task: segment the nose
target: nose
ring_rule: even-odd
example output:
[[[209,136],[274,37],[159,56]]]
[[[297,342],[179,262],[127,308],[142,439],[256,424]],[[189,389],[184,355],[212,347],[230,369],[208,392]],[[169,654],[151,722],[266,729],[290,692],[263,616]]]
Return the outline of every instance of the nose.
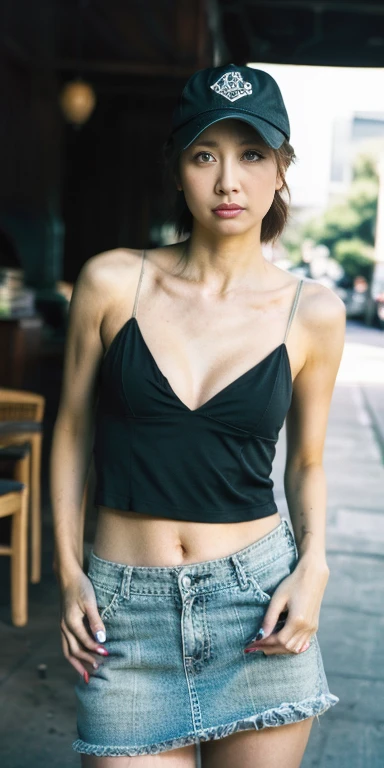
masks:
[[[218,165],[218,174],[215,187],[216,193],[228,195],[229,193],[239,191],[240,186],[239,182],[237,164],[231,158],[227,158]]]

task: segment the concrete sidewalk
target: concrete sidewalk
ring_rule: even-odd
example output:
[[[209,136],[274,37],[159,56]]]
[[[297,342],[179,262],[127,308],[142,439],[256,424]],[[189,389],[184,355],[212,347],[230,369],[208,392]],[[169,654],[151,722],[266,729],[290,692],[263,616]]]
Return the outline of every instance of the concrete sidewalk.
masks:
[[[331,573],[323,602],[318,635],[331,692],[339,696],[340,702],[314,724],[302,768],[382,768],[384,761],[384,614],[384,487],[383,446],[377,426],[384,399],[384,334],[352,326],[348,331],[346,350],[332,402],[325,452],[325,467],[328,483],[328,557]],[[44,516],[43,577],[41,583],[29,587],[29,622],[26,628],[13,628],[10,622],[9,601],[9,564],[7,558],[0,558],[0,640],[2,649],[0,667],[0,762],[3,768],[74,768],[79,766],[79,757],[71,749],[71,742],[76,736],[73,684],[78,676],[61,655],[58,592],[51,570],[52,552],[52,529],[45,473],[43,490]],[[273,475],[276,500],[282,514],[287,514],[282,482],[285,453],[284,433],[278,445]],[[38,664],[47,664],[47,678],[38,677]],[[352,366],[348,338],[354,346]],[[366,363],[372,346],[371,365]]]
[[[384,629],[384,445],[378,425],[384,425],[384,333],[353,326],[348,328],[345,351],[332,401],[325,450],[325,467],[328,491],[327,520],[327,557],[331,572],[322,605],[318,635],[330,689],[341,701],[314,723],[302,768],[382,768],[384,763],[384,645],[382,640]],[[281,481],[285,452],[284,443],[279,443],[275,466],[277,502],[284,514],[286,510]]]

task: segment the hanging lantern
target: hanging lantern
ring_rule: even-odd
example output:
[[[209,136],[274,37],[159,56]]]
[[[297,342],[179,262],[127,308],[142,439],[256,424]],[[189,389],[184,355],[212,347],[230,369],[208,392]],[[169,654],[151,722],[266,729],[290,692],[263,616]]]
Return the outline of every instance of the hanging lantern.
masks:
[[[59,102],[64,116],[67,121],[76,125],[82,125],[87,121],[95,108],[96,98],[93,88],[86,82],[79,78],[68,83],[63,87],[59,98]]]

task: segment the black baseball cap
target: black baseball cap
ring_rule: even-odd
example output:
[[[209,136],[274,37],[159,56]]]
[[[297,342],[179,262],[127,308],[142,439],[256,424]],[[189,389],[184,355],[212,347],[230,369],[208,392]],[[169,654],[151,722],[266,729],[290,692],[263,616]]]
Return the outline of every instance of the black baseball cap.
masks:
[[[273,77],[264,71],[246,66],[238,66],[232,63],[227,65],[203,69],[196,72],[190,77],[184,87],[173,113],[170,139],[182,150],[187,148],[197,137],[200,133],[213,124],[224,119],[237,118],[253,126],[270,147],[277,149],[281,146],[284,140],[290,138],[290,128],[289,119],[279,87]]]

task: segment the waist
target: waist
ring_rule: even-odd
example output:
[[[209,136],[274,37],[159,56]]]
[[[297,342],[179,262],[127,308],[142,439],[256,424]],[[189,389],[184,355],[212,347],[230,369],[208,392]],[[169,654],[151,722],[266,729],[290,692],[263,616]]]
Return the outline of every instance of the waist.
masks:
[[[106,560],[134,566],[172,566],[205,561],[227,556],[247,546],[268,534],[281,523],[281,517],[277,511],[266,517],[238,522],[215,523],[203,522],[195,522],[165,518],[131,511],[125,511],[99,506],[96,532],[93,548],[95,555]]]
[[[227,556],[193,563],[189,565],[191,576],[181,580],[186,589],[194,582],[192,589],[204,588],[202,577],[209,577],[208,589],[211,590],[237,575],[243,588],[247,588],[247,573],[251,569],[260,571],[289,550],[293,555],[297,552],[295,542],[287,520],[283,519],[271,532]],[[92,550],[90,556],[88,576],[112,591],[119,589],[120,593],[125,595],[131,591],[148,595],[160,586],[162,594],[178,593],[178,580],[183,571],[184,563],[168,566],[138,566],[115,562],[101,558]]]

